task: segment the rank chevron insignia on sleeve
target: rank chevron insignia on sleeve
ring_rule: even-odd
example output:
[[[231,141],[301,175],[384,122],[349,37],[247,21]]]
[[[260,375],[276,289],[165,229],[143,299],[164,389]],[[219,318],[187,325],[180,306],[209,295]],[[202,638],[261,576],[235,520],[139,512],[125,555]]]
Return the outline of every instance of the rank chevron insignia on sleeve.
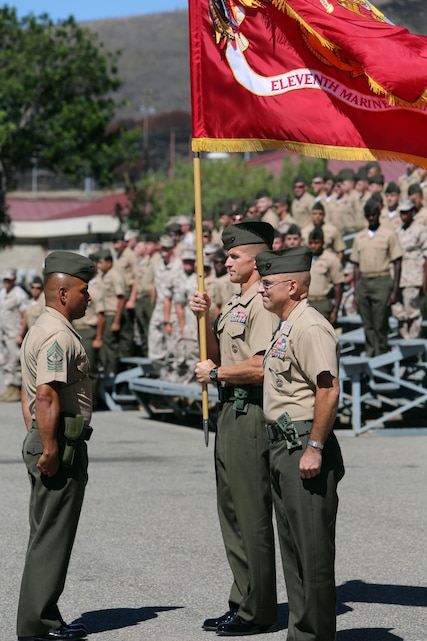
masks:
[[[62,371],[63,367],[64,356],[64,352],[63,350],[56,340],[55,341],[52,346],[48,349],[47,354],[47,367],[48,371]]]

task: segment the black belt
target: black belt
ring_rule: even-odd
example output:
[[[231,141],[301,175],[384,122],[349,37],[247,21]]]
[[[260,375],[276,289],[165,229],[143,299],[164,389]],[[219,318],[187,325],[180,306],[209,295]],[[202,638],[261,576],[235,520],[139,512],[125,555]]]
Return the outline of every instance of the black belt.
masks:
[[[227,385],[225,386],[219,386],[218,389],[219,399],[221,403],[232,402],[236,401],[235,389],[243,389],[248,391],[247,401],[249,403],[258,405],[262,407],[263,401],[263,390],[262,386],[253,386],[249,385],[233,386]]]
[[[93,431],[93,428],[89,426],[84,426],[81,434],[78,440],[83,440],[88,441],[90,438]],[[38,427],[35,419],[32,419],[32,428],[34,429],[38,429]]]
[[[276,423],[266,423],[265,427],[271,443],[283,440],[286,438],[282,431],[279,428]],[[300,421],[293,421],[293,424],[297,430],[298,436],[304,436],[310,434],[313,422],[312,420],[302,420]]]

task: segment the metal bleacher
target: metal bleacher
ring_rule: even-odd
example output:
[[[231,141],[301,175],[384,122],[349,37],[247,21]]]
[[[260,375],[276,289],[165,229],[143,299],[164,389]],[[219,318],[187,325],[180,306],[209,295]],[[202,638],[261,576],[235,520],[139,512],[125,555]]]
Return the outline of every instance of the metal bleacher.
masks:
[[[424,417],[427,400],[426,376],[427,372],[427,340],[422,338],[410,340],[399,338],[394,320],[390,322],[389,352],[370,359],[364,353],[365,338],[363,328],[359,326],[360,317],[340,318],[341,331],[338,336],[341,352],[339,381],[341,393],[337,421],[338,426],[350,429],[356,435],[388,425],[402,426],[405,414],[410,422],[414,413],[419,417]],[[157,377],[151,362],[148,358],[133,357],[121,359],[122,371],[114,377],[99,378],[98,395],[107,408],[114,411],[121,411],[143,407],[150,418],[167,419],[183,422],[202,417],[202,387],[196,382],[187,384],[168,381]],[[209,384],[208,391],[210,414],[210,428],[214,428],[218,407],[218,397],[216,387]]]

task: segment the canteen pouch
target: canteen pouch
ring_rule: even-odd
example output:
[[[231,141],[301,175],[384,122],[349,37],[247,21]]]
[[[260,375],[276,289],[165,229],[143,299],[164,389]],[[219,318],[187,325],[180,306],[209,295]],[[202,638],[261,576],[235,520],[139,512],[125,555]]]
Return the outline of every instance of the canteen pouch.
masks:
[[[64,444],[62,455],[62,463],[64,467],[70,468],[73,464],[75,452],[75,447],[76,441],[82,436],[84,425],[84,419],[82,415],[78,414],[74,415],[62,415],[63,428],[62,432],[63,436]]]
[[[248,390],[240,387],[235,387],[233,393],[234,398],[233,407],[234,410],[241,413],[247,414],[248,410],[248,403],[247,401],[249,394]]]
[[[288,450],[292,450],[303,446],[300,437],[294,424],[291,418],[287,412],[285,412],[276,419],[276,423],[279,429],[283,435]]]

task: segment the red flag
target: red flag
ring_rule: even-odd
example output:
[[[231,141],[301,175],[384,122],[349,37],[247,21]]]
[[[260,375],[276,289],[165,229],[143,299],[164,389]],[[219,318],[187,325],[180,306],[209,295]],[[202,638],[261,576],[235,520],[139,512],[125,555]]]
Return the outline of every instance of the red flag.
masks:
[[[189,0],[193,135],[193,151],[239,151],[287,148],[295,152],[318,157],[344,159],[401,159],[427,168],[427,37],[411,34],[404,28],[392,24],[366,0]]]

